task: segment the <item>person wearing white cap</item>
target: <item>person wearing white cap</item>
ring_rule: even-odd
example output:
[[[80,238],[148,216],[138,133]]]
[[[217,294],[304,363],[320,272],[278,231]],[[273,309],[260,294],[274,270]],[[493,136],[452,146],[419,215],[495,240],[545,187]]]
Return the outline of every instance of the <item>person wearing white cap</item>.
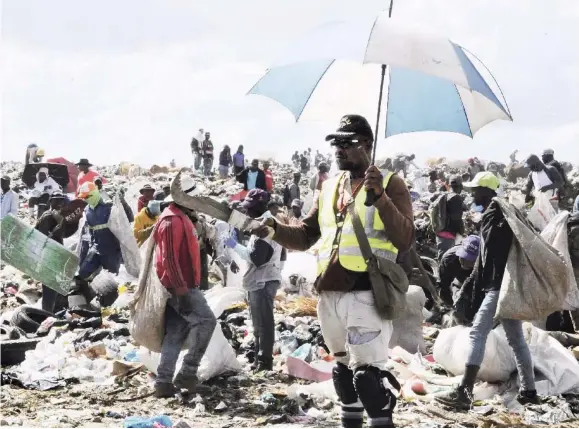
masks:
[[[472,406],[474,385],[485,355],[485,345],[494,325],[494,319],[497,308],[511,243],[514,236],[513,231],[506,220],[500,205],[496,200],[496,193],[500,185],[499,179],[490,172],[479,172],[470,183],[464,183],[464,187],[473,189],[474,204],[485,208],[480,225],[480,251],[473,270],[474,281],[473,286],[475,294],[484,296],[479,308],[475,315],[469,335],[468,350],[464,373],[460,385],[450,392],[435,396],[436,401],[455,410],[469,410]],[[513,351],[520,384],[520,391],[516,398],[520,404],[539,403],[540,399],[536,392],[532,358],[523,334],[522,321],[511,319],[500,319],[508,342]]]
[[[37,205],[38,207],[38,218],[47,210],[49,199],[53,192],[58,190],[62,191],[61,187],[53,178],[49,176],[49,170],[45,167],[40,167],[36,176],[37,180],[32,189],[31,196],[29,200],[29,215],[34,218],[34,210]]]

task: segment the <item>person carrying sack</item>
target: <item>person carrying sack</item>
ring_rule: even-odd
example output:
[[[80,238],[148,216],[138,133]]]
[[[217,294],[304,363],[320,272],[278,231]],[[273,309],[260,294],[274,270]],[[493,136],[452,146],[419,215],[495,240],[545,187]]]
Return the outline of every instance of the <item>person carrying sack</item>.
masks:
[[[290,226],[270,217],[252,232],[262,238],[267,237],[289,249],[303,251],[309,248],[321,238],[321,245],[317,254],[318,274],[315,286],[319,294],[318,313],[324,338],[337,363],[333,370],[334,385],[342,407],[341,419],[343,427],[362,427],[364,409],[368,415],[370,427],[393,427],[392,415],[397,401],[390,387],[399,388],[398,382],[386,369],[388,347],[393,330],[392,320],[404,310],[408,281],[403,271],[396,263],[397,253],[409,250],[413,242],[414,232],[412,205],[408,190],[403,179],[390,173],[383,175],[370,161],[374,135],[366,119],[358,115],[347,115],[342,118],[337,132],[326,137],[333,147],[341,174],[325,181],[320,193],[308,215],[298,224]],[[373,190],[376,196],[372,205],[367,208],[364,204],[368,190]]]
[[[472,181],[463,185],[473,190],[474,203],[483,207],[484,211],[480,225],[480,252],[473,271],[474,281],[473,286],[475,294],[484,295],[483,299],[473,321],[469,336],[468,352],[465,367],[465,371],[460,385],[450,392],[436,396],[436,401],[454,410],[468,410],[472,407],[474,385],[485,354],[485,349],[488,336],[493,328],[500,300],[500,294],[510,251],[514,236],[513,231],[505,217],[500,203],[496,197],[496,192],[500,185],[499,179],[491,172],[479,172]],[[531,403],[536,404],[540,403],[535,386],[533,362],[528,345],[525,341],[521,320],[499,317],[509,344],[513,350],[520,383],[520,391],[516,398],[519,403],[523,405]]]

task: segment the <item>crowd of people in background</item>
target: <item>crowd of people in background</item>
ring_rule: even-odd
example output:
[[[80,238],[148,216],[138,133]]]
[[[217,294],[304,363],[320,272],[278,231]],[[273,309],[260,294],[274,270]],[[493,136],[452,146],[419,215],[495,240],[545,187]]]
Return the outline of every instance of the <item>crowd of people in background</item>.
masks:
[[[273,308],[288,250],[306,250],[319,240],[317,290],[319,294],[318,314],[326,343],[338,362],[332,375],[343,411],[342,422],[346,427],[359,427],[365,409],[373,426],[391,425],[396,398],[380,381],[389,374],[383,364],[387,359],[391,320],[382,318],[353,295],[362,296],[366,302],[375,303],[368,274],[372,270],[352,218],[352,209],[364,222],[364,233],[370,232],[367,245],[386,262],[396,265],[412,249],[414,229],[412,203],[407,178],[412,168],[418,169],[414,154],[400,154],[387,160],[382,171],[368,162],[374,140],[373,131],[364,117],[347,114],[327,140],[335,152],[339,174],[330,176],[332,158],[310,149],[292,154],[293,179],[276,187],[270,161],[253,158],[248,166],[242,144],[233,155],[228,145],[222,146],[216,173],[214,169],[214,147],[210,133],[200,129],[191,142],[194,172],[202,176],[236,181],[244,187],[230,203],[251,218],[264,221],[249,236],[219,220],[197,213],[192,199],[196,186],[193,177],[179,173],[171,184],[141,186],[134,214],[120,193],[120,200],[139,248],[151,238],[157,246],[154,267],[160,281],[171,295],[166,308],[166,329],[155,388],[156,397],[172,397],[178,388],[199,391],[197,370],[217,322],[201,291],[209,289],[208,258],[213,254],[223,271],[240,269],[213,245],[216,237],[225,234],[224,244],[248,264],[243,279],[255,335],[255,371],[272,370],[275,336]],[[478,309],[467,316],[473,325],[462,383],[450,393],[436,396],[438,401],[456,409],[468,409],[472,404],[472,390],[483,358],[485,341],[492,328],[502,279],[513,234],[496,199],[500,186],[498,167],[472,157],[463,172],[449,176],[435,168],[428,172],[432,228],[436,237],[440,275],[438,287],[443,305],[452,307],[456,304],[451,285],[456,281],[476,289],[482,298]],[[81,231],[79,264],[73,287],[66,300],[44,285],[43,309],[53,312],[60,306],[67,306],[70,312],[86,317],[99,314],[90,302],[96,295],[89,284],[102,269],[118,275],[123,258],[119,238],[110,230],[113,202],[103,187],[107,182],[85,157],[75,164],[80,171],[75,197],[83,202],[85,223]],[[41,161],[45,152],[34,143],[26,148],[26,165],[39,163],[29,200],[29,216],[36,220],[35,229],[61,244],[63,240],[63,209],[71,200]],[[525,201],[529,202],[543,193],[558,211],[567,183],[564,169],[548,148],[540,156],[530,155],[525,162],[528,172]],[[522,404],[538,402],[530,355],[518,320],[501,320],[516,358],[522,387],[516,399]],[[473,208],[465,205],[465,188],[473,191],[475,208],[483,214],[479,234],[466,236],[463,214]],[[11,188],[11,178],[2,176],[2,218],[18,212],[18,197]],[[183,360],[181,371],[175,376],[175,365],[187,334],[195,338]],[[309,188],[313,195],[313,207],[305,214],[302,191]],[[374,198],[370,208],[364,203],[372,189]],[[579,196],[572,209],[579,212]],[[516,151],[510,159],[516,161]]]

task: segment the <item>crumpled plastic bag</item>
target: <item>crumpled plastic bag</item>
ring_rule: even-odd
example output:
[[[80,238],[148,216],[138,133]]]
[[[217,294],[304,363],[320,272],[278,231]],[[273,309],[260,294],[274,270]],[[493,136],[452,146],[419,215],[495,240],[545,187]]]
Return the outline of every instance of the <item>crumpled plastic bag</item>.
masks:
[[[523,323],[523,332],[531,354],[535,370],[544,376],[546,380],[537,381],[537,390],[540,395],[546,395],[550,396],[568,393],[579,393],[579,364],[571,351],[567,349],[547,332],[535,327],[530,323]],[[500,334],[506,339],[504,331]]]
[[[156,246],[153,239],[148,239],[143,246],[145,263],[138,282],[138,287],[135,293],[133,301],[129,305],[130,312],[129,331],[136,342],[155,352],[160,352],[164,335],[165,321],[165,312],[167,300],[170,298],[170,294],[160,282],[158,278],[154,264],[154,255]]]
[[[515,209],[506,202],[499,198],[495,199],[500,205],[502,211],[513,232],[514,236],[509,253],[500,292],[496,315],[500,319],[533,320],[541,320],[547,318],[551,313],[563,309],[570,289],[569,271],[562,254],[549,244],[519,218]]]
[[[128,220],[119,196],[115,195],[109,219],[108,226],[111,231],[119,241],[124,264],[127,272],[133,276],[138,277],[140,270],[142,261],[140,251],[133,233],[133,230]]]
[[[563,310],[570,310],[579,308],[579,291],[573,268],[569,250],[567,227],[567,222],[570,215],[569,211],[563,211],[554,217],[541,233],[541,237],[548,243],[561,253],[565,262],[569,281],[569,292],[564,302]]]

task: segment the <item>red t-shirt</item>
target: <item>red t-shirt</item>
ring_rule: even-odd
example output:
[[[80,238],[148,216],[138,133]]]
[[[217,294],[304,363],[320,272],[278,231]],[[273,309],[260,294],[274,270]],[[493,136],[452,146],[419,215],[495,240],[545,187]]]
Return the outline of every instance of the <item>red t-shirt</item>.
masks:
[[[265,170],[264,172],[265,174],[266,191],[271,192],[273,189],[273,175],[271,171],[269,170]]]
[[[101,178],[103,184],[107,184],[107,180],[103,177],[98,174],[98,172],[91,170],[90,169],[88,173],[82,173],[84,172],[79,173],[77,181],[77,196],[78,194],[78,189],[83,183],[88,182],[94,182],[94,181],[97,177]]]

